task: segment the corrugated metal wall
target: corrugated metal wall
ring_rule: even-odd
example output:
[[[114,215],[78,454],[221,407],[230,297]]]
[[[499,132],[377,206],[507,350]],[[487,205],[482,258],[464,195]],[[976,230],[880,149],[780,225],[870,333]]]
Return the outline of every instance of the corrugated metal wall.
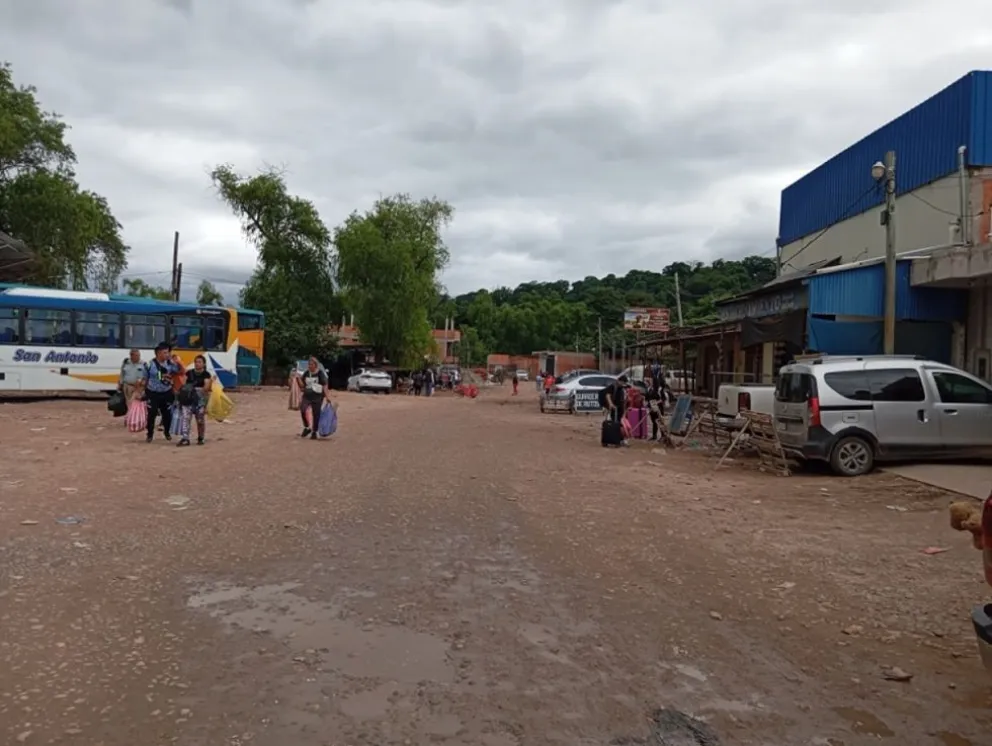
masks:
[[[992,72],[979,71],[970,73],[822,164],[781,192],[779,244],[784,245],[881,204],[884,198],[881,188],[875,188],[869,171],[872,163],[883,160],[886,150],[895,150],[897,155],[897,194],[910,191],[956,171],[957,165],[957,150],[960,145],[967,145],[969,165],[978,167],[992,165],[992,133],[988,130],[992,122]]]
[[[879,318],[884,315],[884,264],[879,263],[845,270],[815,275],[807,280],[809,292],[809,315],[823,315],[858,316]],[[911,261],[900,261],[897,266],[897,279],[896,316],[900,320],[937,321],[963,320],[967,317],[968,291],[950,289],[913,287],[910,283]]]
[[[968,159],[970,165],[981,166],[992,164],[992,72],[977,72],[972,74],[971,104],[972,108],[971,125],[971,136],[967,144],[969,152]]]

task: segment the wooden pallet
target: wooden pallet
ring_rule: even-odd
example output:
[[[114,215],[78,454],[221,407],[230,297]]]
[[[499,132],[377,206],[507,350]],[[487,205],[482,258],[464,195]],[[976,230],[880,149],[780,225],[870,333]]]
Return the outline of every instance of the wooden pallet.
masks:
[[[717,469],[734,450],[752,450],[757,454],[759,461],[759,470],[784,476],[791,476],[791,471],[788,460],[779,440],[773,417],[767,414],[746,410],[740,414],[747,422],[734,438],[717,465]]]

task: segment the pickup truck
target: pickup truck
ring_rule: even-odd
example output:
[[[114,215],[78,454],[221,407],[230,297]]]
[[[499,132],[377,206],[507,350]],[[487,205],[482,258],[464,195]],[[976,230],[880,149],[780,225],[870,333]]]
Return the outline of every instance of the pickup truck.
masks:
[[[740,414],[744,409],[764,414],[773,415],[774,409],[775,386],[771,384],[748,383],[744,384],[731,384],[720,384],[717,397],[718,401],[716,419],[717,424],[728,429],[737,430],[744,426],[744,421]]]

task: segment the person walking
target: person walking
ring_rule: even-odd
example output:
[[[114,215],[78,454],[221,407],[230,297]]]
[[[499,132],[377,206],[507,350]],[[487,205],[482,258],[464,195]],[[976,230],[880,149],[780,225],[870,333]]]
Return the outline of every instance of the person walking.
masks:
[[[514,396],[518,395],[519,379],[515,374],[512,379],[512,395]]]
[[[210,394],[212,383],[212,377],[206,366],[206,358],[202,355],[197,355],[194,359],[194,366],[192,370],[187,371],[185,384],[180,390],[178,396],[180,423],[180,436],[179,447],[191,445],[190,441],[192,421],[195,417],[197,433],[197,445],[204,445],[206,419],[205,415],[207,398]]]
[[[309,436],[311,440],[318,440],[317,430],[323,401],[328,397],[328,378],[316,357],[309,357],[307,370],[297,379],[302,389],[302,402],[300,411],[304,427],[300,437],[305,438]]]
[[[124,360],[121,367],[118,390],[124,397],[126,404],[130,405],[133,399],[140,395],[148,376],[148,367],[141,359],[140,349],[135,348],[130,350],[129,357]]]
[[[174,402],[173,381],[178,371],[177,367],[169,358],[169,344],[161,343],[155,347],[155,357],[149,365],[147,381],[145,389],[148,405],[147,430],[146,441],[150,443],[153,439],[155,431],[156,419],[161,414],[164,437],[167,441],[171,441],[172,407]]]

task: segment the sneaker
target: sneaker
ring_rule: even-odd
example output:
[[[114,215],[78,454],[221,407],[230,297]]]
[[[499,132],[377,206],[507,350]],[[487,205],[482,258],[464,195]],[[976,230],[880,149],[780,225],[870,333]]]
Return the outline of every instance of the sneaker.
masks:
[[[305,438],[312,434],[310,428],[305,427],[302,432],[301,435],[302,438]]]
[[[146,443],[151,443],[153,440],[153,435],[147,435],[146,438]]]
[[[183,438],[178,442],[177,447],[181,447],[190,446],[190,442],[187,438]]]
[[[312,432],[309,437],[313,440],[317,440],[318,439],[318,435],[316,432]]]
[[[165,433],[164,436],[165,440],[169,442],[171,442],[172,438],[171,434],[167,433]]]
[[[201,446],[204,445],[204,437],[198,437],[197,441],[197,445]]]

